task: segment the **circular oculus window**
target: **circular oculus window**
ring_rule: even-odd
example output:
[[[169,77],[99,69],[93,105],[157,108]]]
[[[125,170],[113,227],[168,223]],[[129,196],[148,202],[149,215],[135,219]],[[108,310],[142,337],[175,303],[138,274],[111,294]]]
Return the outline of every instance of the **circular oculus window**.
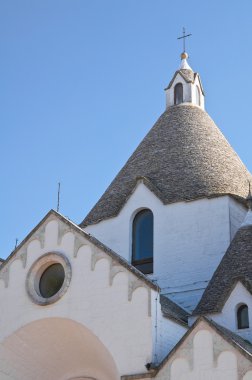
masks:
[[[39,258],[31,267],[28,273],[26,284],[27,291],[32,301],[40,305],[47,305],[55,302],[62,297],[65,293],[70,283],[71,277],[71,266],[69,260],[63,255],[59,253],[48,253]]]

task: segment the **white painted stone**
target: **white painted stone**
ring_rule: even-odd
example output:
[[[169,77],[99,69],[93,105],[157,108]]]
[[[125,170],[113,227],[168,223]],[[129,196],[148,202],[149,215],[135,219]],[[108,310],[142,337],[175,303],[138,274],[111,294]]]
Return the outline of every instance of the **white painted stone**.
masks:
[[[58,233],[61,222],[54,217],[51,221],[45,223],[43,248],[37,239],[26,243],[28,252],[27,263],[24,269],[21,260],[16,260],[14,256],[7,264],[10,273],[8,286],[0,289],[0,302],[4,307],[1,312],[0,321],[0,372],[5,374],[0,379],[31,380],[37,378],[41,380],[58,379],[63,379],[60,374],[62,365],[65,373],[69,369],[69,375],[66,379],[83,376],[83,373],[74,373],[74,368],[67,358],[72,352],[72,357],[77,359],[82,354],[77,350],[82,350],[83,366],[88,352],[88,341],[85,350],[81,342],[77,343],[79,334],[83,331],[90,331],[90,341],[99,339],[97,347],[97,358],[92,362],[86,361],[86,365],[90,362],[92,375],[97,371],[99,379],[110,380],[119,379],[119,375],[126,373],[137,373],[146,371],[145,364],[153,361],[154,349],[154,343],[152,337],[156,314],[150,308],[158,294],[122,266],[121,272],[117,273],[111,283],[110,276],[112,258],[83,239],[83,246],[79,248],[77,256],[74,255],[73,236],[79,233],[66,231],[58,245]],[[33,263],[49,249],[54,252],[58,252],[66,256],[70,262],[72,269],[72,279],[66,293],[56,302],[50,305],[42,306],[33,303],[27,294],[25,285],[28,272]],[[113,358],[111,362],[104,357],[104,374],[99,366],[102,359],[99,347],[103,347],[104,355]],[[129,284],[132,279],[139,282],[136,288],[133,292],[129,301]],[[92,267],[92,258],[95,251],[102,256]],[[42,366],[39,357],[43,358],[49,366]],[[160,303],[156,306],[160,315]],[[71,343],[69,348],[67,343],[70,339]],[[114,366],[113,374],[109,371]],[[91,376],[90,372],[84,375]]]
[[[85,230],[130,262],[131,258],[132,232],[132,222],[136,213],[143,208],[148,208],[153,212],[154,218],[154,272],[152,277],[161,287],[163,293],[168,295],[183,307],[192,310],[196,305],[213,273],[230,243],[231,238],[230,221],[230,215],[232,215],[232,233],[235,233],[245,215],[245,211],[237,202],[232,200],[227,196],[209,199],[203,199],[195,201],[164,205],[143,183],[139,183],[135,190],[123,208],[117,216],[89,226]]]
[[[252,371],[248,371],[243,378],[243,380],[252,380]]]
[[[192,70],[188,63],[186,58],[182,58],[184,59],[181,59],[181,64],[180,62],[179,70],[184,69],[191,70],[192,72]]]
[[[183,87],[183,103],[187,103],[192,104],[196,106],[198,106],[203,109],[205,109],[205,104],[204,95],[202,91],[199,75],[197,73],[193,83],[188,83],[179,72],[176,75],[170,88],[165,89],[166,95],[166,108],[167,108],[174,105],[174,91],[176,84],[181,83]],[[187,69],[192,70],[185,59],[182,59],[180,69]],[[197,104],[197,100],[196,95],[197,88],[198,86],[200,104]]]
[[[219,324],[227,328],[236,333],[242,337],[252,342],[252,296],[244,286],[239,281],[232,291],[223,308],[221,313],[215,314],[210,314],[208,317],[215,321]],[[249,318],[249,328],[243,329],[238,329],[237,322],[237,309],[241,304],[245,304],[248,306]]]
[[[154,360],[153,358],[154,363],[160,363],[165,357],[173,348],[183,336],[187,332],[188,328],[170,319],[163,317],[161,310],[159,306],[159,299],[158,294],[153,300],[152,309],[156,316],[155,318],[156,322],[153,326],[153,342],[155,342],[154,347]]]
[[[242,228],[244,226],[247,226],[252,225],[252,210],[249,210],[242,224]]]
[[[171,356],[161,369],[156,376],[156,380],[236,380],[240,379],[239,374],[242,373],[246,375],[242,379],[250,379],[252,365],[251,360],[241,355],[239,351],[234,348],[231,344],[226,341],[218,334],[205,322],[201,321]]]
[[[246,219],[247,214],[247,210],[244,205],[241,204],[236,201],[232,198],[230,196],[229,201],[230,223],[230,232],[231,240],[234,238],[235,234],[244,222],[245,217]]]

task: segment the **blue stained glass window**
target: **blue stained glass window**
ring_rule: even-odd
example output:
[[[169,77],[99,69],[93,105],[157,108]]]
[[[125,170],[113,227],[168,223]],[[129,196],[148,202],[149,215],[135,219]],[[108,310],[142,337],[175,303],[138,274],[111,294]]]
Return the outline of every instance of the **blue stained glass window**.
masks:
[[[237,309],[237,325],[238,329],[242,329],[249,328],[249,323],[248,306],[244,304]]]
[[[153,273],[153,215],[151,211],[147,209],[143,209],[135,217],[133,221],[133,228],[132,251],[132,262],[134,266],[135,266],[144,273]]]

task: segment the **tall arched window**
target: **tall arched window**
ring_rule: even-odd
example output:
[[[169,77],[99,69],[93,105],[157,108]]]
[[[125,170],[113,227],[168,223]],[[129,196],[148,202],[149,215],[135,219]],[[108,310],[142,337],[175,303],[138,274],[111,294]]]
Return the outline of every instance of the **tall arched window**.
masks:
[[[141,271],[146,274],[153,273],[153,215],[151,211],[147,209],[144,209],[137,213],[133,221],[132,236],[132,263],[135,267]]]
[[[198,86],[196,86],[196,104],[200,106],[200,91]]]
[[[183,102],[183,87],[182,83],[177,83],[174,89],[174,103],[175,105],[179,104]]]
[[[249,319],[248,310],[248,306],[244,304],[242,304],[242,305],[238,307],[237,312],[237,325],[238,329],[242,329],[249,328]]]

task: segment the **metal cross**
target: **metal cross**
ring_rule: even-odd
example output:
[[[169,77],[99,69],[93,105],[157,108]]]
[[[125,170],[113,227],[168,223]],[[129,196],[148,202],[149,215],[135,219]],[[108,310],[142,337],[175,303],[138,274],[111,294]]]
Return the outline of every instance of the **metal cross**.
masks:
[[[176,38],[179,39],[183,39],[183,52],[187,51],[185,49],[185,39],[193,34],[188,34],[186,35],[185,29],[183,26],[183,36]]]

